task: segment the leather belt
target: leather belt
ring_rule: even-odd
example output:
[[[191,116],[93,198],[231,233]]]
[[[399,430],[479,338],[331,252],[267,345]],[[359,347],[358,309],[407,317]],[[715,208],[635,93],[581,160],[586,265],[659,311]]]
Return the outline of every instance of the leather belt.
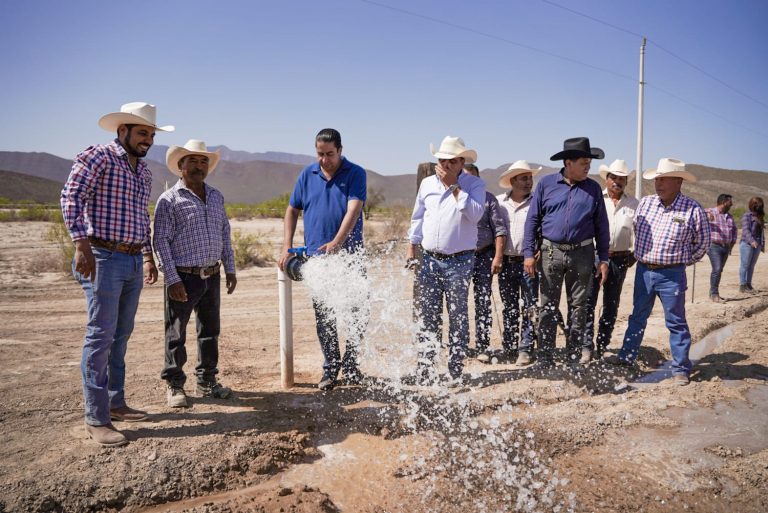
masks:
[[[131,255],[136,255],[140,254],[144,243],[132,243],[111,241],[99,238],[93,236],[89,236],[89,240],[92,246]]]
[[[609,252],[609,256],[610,258],[617,257],[624,257],[632,255],[632,251],[626,250],[628,251],[621,251]]]
[[[482,254],[488,252],[491,248],[495,249],[495,244],[490,244],[480,249],[478,249],[476,250],[476,254]]]
[[[222,263],[218,262],[212,266],[206,267],[176,267],[177,272],[181,273],[197,275],[202,279],[206,279],[214,275],[219,273],[221,264]]]
[[[457,257],[459,257],[475,253],[475,250],[468,250],[462,251],[452,254],[445,254],[431,251],[427,250],[423,252],[433,258],[440,260],[445,260]]]
[[[504,255],[504,259],[505,261],[518,262],[524,262],[524,256],[520,255]]]
[[[549,247],[553,247],[562,251],[572,251],[589,245],[593,243],[593,239],[586,239],[580,242],[576,243],[558,243],[551,241],[547,239],[542,239],[542,246]]]
[[[666,269],[670,268],[683,266],[684,264],[681,263],[677,264],[654,264],[641,262],[643,265],[649,269],[654,270]]]

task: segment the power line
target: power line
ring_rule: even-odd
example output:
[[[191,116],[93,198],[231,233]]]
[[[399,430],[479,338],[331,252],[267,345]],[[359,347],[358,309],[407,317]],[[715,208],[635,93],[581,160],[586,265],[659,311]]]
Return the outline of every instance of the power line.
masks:
[[[768,109],[768,104],[741,91],[721,79],[664,47],[651,38],[647,38],[649,42],[661,50],[711,79],[717,82],[736,93],[754,102],[767,109]],[[551,0],[541,0],[542,2],[595,22],[609,27],[618,31],[642,38],[642,35],[624,28],[556,3]]]

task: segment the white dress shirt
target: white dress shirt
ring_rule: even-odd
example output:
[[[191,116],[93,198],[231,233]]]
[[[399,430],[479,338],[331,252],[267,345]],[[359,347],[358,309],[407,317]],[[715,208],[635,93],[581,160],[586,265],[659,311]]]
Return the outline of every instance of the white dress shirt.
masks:
[[[512,200],[510,193],[501,193],[497,198],[501,207],[501,212],[507,224],[508,230],[508,234],[504,254],[508,256],[523,256],[524,225],[531,202],[531,197],[530,193],[522,202],[518,203]]]
[[[603,193],[609,224],[610,237],[609,248],[609,252],[620,252],[633,250],[634,246],[634,234],[633,223],[635,215],[639,202],[635,197],[628,195],[624,193],[618,203],[614,204],[613,200],[609,197],[607,189],[603,189]]]
[[[421,244],[424,250],[447,254],[476,249],[477,237],[477,224],[484,212],[485,194],[485,183],[479,178],[462,171],[458,177],[459,192],[457,198],[435,175],[425,178],[421,183],[414,206],[408,237],[411,244]]]

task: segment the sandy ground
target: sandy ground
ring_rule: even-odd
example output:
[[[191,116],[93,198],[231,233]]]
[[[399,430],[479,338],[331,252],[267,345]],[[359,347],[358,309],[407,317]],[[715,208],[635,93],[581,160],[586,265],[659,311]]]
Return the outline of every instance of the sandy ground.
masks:
[[[710,267],[706,259],[696,267],[695,302],[688,290],[688,316],[695,342],[712,333],[687,387],[676,387],[650,373],[669,356],[667,335],[658,306],[651,319],[637,370],[618,370],[596,362],[583,369],[560,366],[544,373],[468,360],[469,383],[460,388],[402,386],[378,379],[369,387],[345,386],[323,394],[314,387],[321,374],[321,358],[306,288],[294,283],[295,388],[280,388],[276,268],[252,268],[240,272],[237,292],[223,298],[219,379],[237,392],[232,400],[193,399],[193,407],[176,411],[165,406],[165,386],[159,377],[163,362],[162,287],[149,285],[143,293],[127,356],[127,398],[130,405],[151,412],[148,422],[116,424],[132,441],[120,449],[102,449],[86,438],[83,426],[79,365],[85,318],[83,292],[69,275],[38,270],[55,259],[55,246],[41,237],[48,227],[45,223],[0,223],[0,360],[5,371],[0,376],[0,511],[352,512],[501,511],[700,512],[768,512],[768,348],[768,292],[746,297],[738,293],[738,254],[728,260],[720,292],[729,302],[716,305],[706,300]],[[279,220],[234,221],[234,228],[261,235],[276,250],[282,233]],[[371,274],[403,291],[392,302],[405,304],[411,299],[408,278],[392,266]],[[633,271],[629,271],[612,348],[618,347],[630,311]],[[768,291],[768,258],[758,260],[754,286]],[[393,228],[383,220],[372,224],[375,239]],[[392,347],[409,339],[407,334],[394,334]],[[188,344],[191,362],[195,361],[195,344]],[[492,346],[501,347],[495,325]],[[364,365],[365,372],[377,377],[377,370]]]

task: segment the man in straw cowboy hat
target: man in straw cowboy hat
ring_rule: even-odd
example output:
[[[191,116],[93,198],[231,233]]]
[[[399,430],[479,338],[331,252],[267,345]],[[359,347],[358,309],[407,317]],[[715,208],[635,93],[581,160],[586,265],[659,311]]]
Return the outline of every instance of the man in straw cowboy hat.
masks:
[[[552,366],[558,307],[564,281],[572,321],[566,342],[566,351],[570,360],[577,360],[583,365],[591,360],[591,341],[583,337],[589,295],[591,291],[595,254],[595,241],[599,260],[597,273],[601,286],[607,277],[609,232],[605,205],[599,184],[588,178],[591,160],[604,158],[604,151],[591,147],[588,137],[578,137],[565,140],[563,150],[553,155],[550,160],[564,160],[564,167],[557,173],[543,177],[535,188],[526,220],[524,239],[524,269],[532,277],[535,273],[535,254],[541,249],[541,260],[539,346],[537,353],[538,367]]]
[[[341,135],[336,129],[327,128],[320,131],[315,137],[316,162],[308,166],[300,173],[289,201],[284,218],[284,238],[279,266],[283,271],[289,258],[299,215],[303,210],[304,240],[308,256],[336,253],[340,251],[356,253],[363,249],[363,219],[362,212],[367,192],[367,179],[365,169],[342,156]],[[349,320],[348,338],[343,359],[340,352],[336,316],[321,302],[313,299],[317,333],[324,359],[323,374],[317,387],[324,392],[336,387],[339,372],[343,369],[344,381],[349,384],[362,384],[364,377],[359,369],[358,350],[367,326],[368,308],[364,305],[352,311],[354,318]]]
[[[685,314],[686,267],[701,259],[709,248],[711,239],[710,227],[705,213],[700,204],[680,193],[683,180],[694,182],[696,177],[688,172],[684,162],[670,158],[662,158],[657,168],[648,170],[642,175],[646,179],[654,179],[656,194],[644,197],[640,202],[635,215],[635,254],[638,264],[635,275],[633,306],[621,349],[611,363],[627,366],[632,364],[637,358],[647,322],[653,308],[656,296],[660,298],[664,311],[666,325],[670,333],[670,345],[673,362],[672,369],[674,383],[687,386],[692,366],[689,356],[691,337]]]
[[[538,293],[538,279],[536,275],[531,276],[524,271],[523,243],[525,222],[531,203],[531,192],[533,188],[533,176],[540,171],[541,167],[533,168],[524,160],[517,160],[499,177],[499,186],[510,190],[497,196],[508,232],[504,253],[502,269],[499,275],[499,289],[503,306],[503,349],[510,357],[517,350],[516,365],[523,366],[531,363],[534,345],[536,304]],[[519,307],[522,298],[522,309]]]
[[[152,254],[148,205],[152,180],[151,171],[143,159],[153,143],[156,131],[174,131],[172,126],[157,127],[155,106],[140,101],[122,105],[121,110],[101,117],[99,124],[103,129],[116,134],[116,139],[109,144],[91,146],[77,156],[61,194],[61,206],[65,223],[75,246],[73,274],[84,290],[88,312],[88,319],[81,364],[86,429],[90,437],[104,446],[119,446],[127,443],[125,436],[114,428],[111,421],[139,421],[146,418],[146,413],[128,407],[125,399],[125,354],[128,340],[132,332],[142,283],[151,284],[157,280],[157,273]]]
[[[602,193],[608,217],[610,234],[608,272],[607,277],[602,286],[603,300],[597,336],[595,342],[595,358],[601,358],[610,342],[618,312],[621,292],[627,271],[635,262],[632,250],[634,246],[634,235],[633,220],[639,201],[625,192],[628,180],[635,171],[630,171],[625,161],[617,159],[608,166],[602,164],[599,169],[600,176],[605,180],[606,186]],[[598,277],[595,277],[588,303],[585,337],[591,343],[594,336],[594,323],[597,298],[601,288]]]
[[[187,324],[193,311],[196,315],[198,364],[195,369],[197,380],[197,392],[204,397],[225,398],[230,397],[233,391],[217,382],[218,364],[218,339],[220,332],[220,266],[224,264],[227,293],[231,294],[237,285],[234,258],[230,237],[230,227],[221,193],[204,181],[217,166],[220,156],[218,152],[209,152],[203,140],[190,139],[183,147],[171,146],[166,153],[166,165],[171,172],[181,179],[159,197],[156,204],[154,246],[165,283],[165,364],[160,377],[167,382],[167,402],[169,407],[187,407],[188,401],[184,388],[186,377],[182,369],[188,357],[185,346]]]
[[[710,224],[711,240],[711,245],[707,253],[712,267],[710,279],[710,298],[713,302],[720,303],[724,301],[719,294],[719,287],[722,271],[734,245],[737,240],[737,229],[735,221],[729,211],[733,204],[731,194],[720,194],[717,199],[717,206],[705,210]]]
[[[502,269],[504,249],[507,238],[507,224],[502,216],[498,201],[492,193],[486,191],[483,215],[477,225],[478,232],[472,277],[475,311],[475,324],[477,360],[487,364],[491,359],[488,351],[490,344],[490,335],[492,324],[492,312],[491,303],[493,275],[498,274]],[[475,177],[479,177],[479,170],[474,163],[466,163],[463,170]]]
[[[484,213],[485,185],[482,180],[463,171],[463,165],[476,162],[477,152],[466,148],[463,140],[458,137],[446,136],[437,150],[430,144],[431,154],[438,159],[435,175],[424,179],[419,189],[412,214],[407,259],[412,261],[418,244],[423,246],[423,256],[418,276],[422,297],[417,299],[420,310],[420,326],[417,336],[418,361],[417,380],[419,384],[435,383],[434,361],[439,343],[437,334],[442,310],[442,298],[445,294],[449,315],[449,355],[448,368],[451,379],[449,385],[460,384],[469,338],[468,299],[469,278],[472,272],[477,239],[477,224]]]

